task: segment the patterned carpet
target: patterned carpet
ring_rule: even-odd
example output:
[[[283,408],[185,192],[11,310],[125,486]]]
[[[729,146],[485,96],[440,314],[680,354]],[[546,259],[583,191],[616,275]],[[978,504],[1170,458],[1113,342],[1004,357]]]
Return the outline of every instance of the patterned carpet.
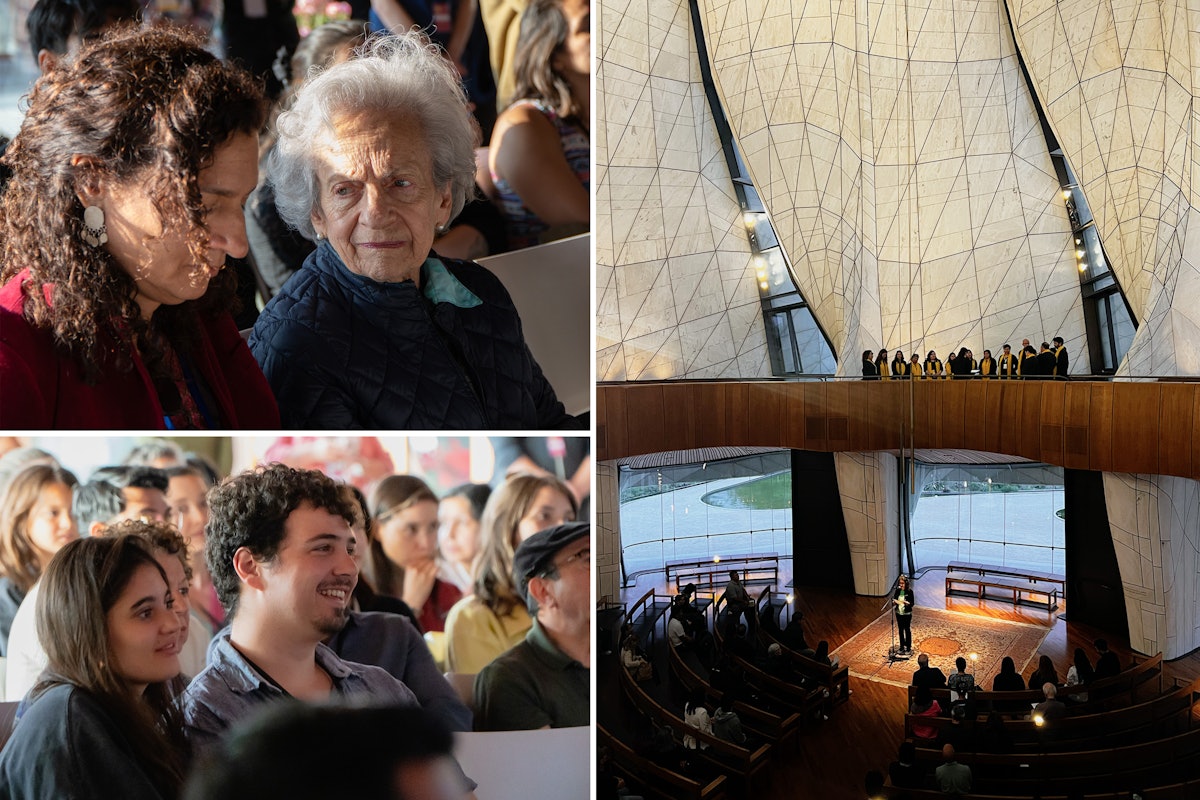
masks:
[[[931,663],[949,676],[954,670],[955,658],[960,655],[968,659],[968,671],[975,673],[976,685],[989,689],[1004,656],[1012,656],[1019,673],[1035,658],[1038,648],[1051,629],[1045,626],[999,620],[966,613],[917,607],[912,624],[913,657],[888,665],[887,656],[892,640],[890,611],[886,612],[834,651],[853,676],[897,686],[908,686],[917,667],[917,654],[929,653]],[[973,669],[970,664],[970,652],[979,655]]]

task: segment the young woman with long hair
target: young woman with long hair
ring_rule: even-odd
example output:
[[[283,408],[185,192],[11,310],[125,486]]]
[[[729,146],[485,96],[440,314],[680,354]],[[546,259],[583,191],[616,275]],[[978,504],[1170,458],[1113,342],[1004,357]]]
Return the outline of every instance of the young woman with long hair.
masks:
[[[41,576],[43,571],[53,556],[64,544],[80,537],[71,511],[72,491],[78,481],[72,473],[56,464],[34,463],[16,473],[0,495],[0,656],[6,656],[8,638],[13,619],[24,597]]]
[[[439,632],[444,630],[446,615],[463,594],[454,585],[437,578],[439,567],[437,556],[438,498],[423,480],[411,475],[391,475],[383,480],[371,495],[372,517],[370,550],[365,564],[368,576],[376,590],[402,599],[416,616],[424,632]]]
[[[37,605],[37,629],[48,658],[48,666],[30,693],[28,708],[0,757],[0,796],[20,800],[98,795],[139,800],[161,800],[179,796],[188,756],[176,694],[179,687],[179,635],[181,626],[168,577],[156,559],[151,543],[137,535],[80,538],[64,546],[46,568]]]
[[[512,577],[513,555],[520,542],[539,531],[575,519],[579,509],[569,487],[555,477],[518,474],[510,477],[492,493],[484,510],[480,525],[480,550],[475,569],[474,595],[458,601],[446,621],[447,647],[447,667],[451,672],[476,673],[495,658],[523,640],[533,623]]]

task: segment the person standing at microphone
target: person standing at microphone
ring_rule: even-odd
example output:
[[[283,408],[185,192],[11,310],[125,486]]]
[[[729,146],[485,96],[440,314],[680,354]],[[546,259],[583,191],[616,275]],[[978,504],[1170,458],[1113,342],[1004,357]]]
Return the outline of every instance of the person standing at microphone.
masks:
[[[894,610],[899,637],[900,653],[911,653],[912,649],[911,624],[915,600],[913,592],[909,586],[908,578],[904,575],[900,575],[893,599],[895,606]]]

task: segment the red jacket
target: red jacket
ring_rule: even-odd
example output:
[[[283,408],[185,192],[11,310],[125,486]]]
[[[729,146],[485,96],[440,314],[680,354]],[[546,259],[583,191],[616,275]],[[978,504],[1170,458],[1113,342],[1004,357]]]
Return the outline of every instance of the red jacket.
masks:
[[[25,298],[20,287],[30,276],[25,269],[0,288],[0,429],[112,429],[135,430],[164,429],[163,411],[146,368],[137,353],[133,354],[134,370],[103,375],[95,385],[86,384],[74,360],[57,354],[51,333],[32,327],[23,316]],[[194,362],[216,401],[223,424],[230,428],[276,429],[281,425],[277,405],[271,390],[229,314],[203,321]]]

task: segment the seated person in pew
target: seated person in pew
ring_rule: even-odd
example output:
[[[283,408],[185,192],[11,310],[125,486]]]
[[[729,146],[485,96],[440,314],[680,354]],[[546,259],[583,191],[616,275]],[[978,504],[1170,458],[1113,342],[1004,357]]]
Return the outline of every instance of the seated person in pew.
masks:
[[[930,667],[928,654],[922,652],[918,657],[918,669],[913,673],[912,685],[918,687],[941,688],[946,686],[947,679],[943,672],[938,667]]]
[[[571,522],[540,531],[521,543],[513,557],[513,581],[526,600],[534,623],[525,640],[492,662],[479,673],[475,681],[476,730],[521,730],[542,728],[585,726],[590,725],[591,609],[591,530],[588,522]]]
[[[1031,717],[1035,720],[1040,717],[1046,722],[1051,722],[1067,717],[1067,710],[1065,704],[1057,699],[1057,688],[1054,684],[1047,682],[1042,687],[1045,700],[1034,707]]]
[[[623,640],[621,648],[621,658],[623,667],[629,671],[638,682],[654,679],[653,665],[640,653],[636,637],[631,634]]]

